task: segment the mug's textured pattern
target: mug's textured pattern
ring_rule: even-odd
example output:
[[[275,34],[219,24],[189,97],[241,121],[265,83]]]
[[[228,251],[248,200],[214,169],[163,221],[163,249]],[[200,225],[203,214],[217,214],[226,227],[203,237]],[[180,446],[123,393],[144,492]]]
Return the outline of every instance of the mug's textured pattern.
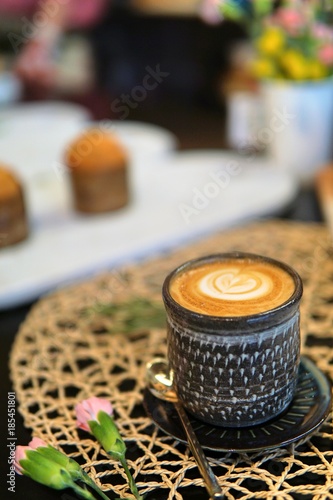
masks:
[[[299,360],[299,313],[294,317],[274,328],[250,335],[215,335],[185,329],[168,318],[168,354],[174,374],[174,378],[180,398],[189,411],[206,422],[224,426],[240,426],[263,422],[282,412],[290,403],[294,392]]]
[[[191,500],[199,494],[206,495],[203,482],[194,460],[186,446],[156,428],[141,407],[145,384],[145,362],[157,355],[166,356],[165,329],[146,328],[129,335],[119,334],[112,318],[97,312],[92,316],[83,315],[83,310],[99,303],[124,303],[134,296],[147,297],[161,303],[161,287],[166,274],[186,260],[213,253],[240,250],[252,252],[270,256],[288,263],[297,270],[303,279],[304,291],[301,306],[301,337],[303,354],[310,357],[323,372],[333,379],[333,353],[332,336],[333,314],[333,264],[329,234],[323,226],[315,224],[293,223],[282,221],[265,221],[218,234],[159,258],[128,267],[120,272],[112,272],[57,292],[42,299],[31,311],[16,337],[10,359],[11,375],[16,393],[19,411],[31,433],[56,446],[81,463],[90,476],[106,491],[111,498],[129,496],[122,468],[102,452],[97,442],[87,434],[79,434],[75,425],[74,405],[81,399],[94,395],[109,398],[114,406],[119,429],[127,444],[129,462],[141,494],[147,494],[150,499],[157,498],[157,491],[169,500]],[[208,458],[228,499],[256,500],[332,499],[333,477],[332,472],[333,426],[331,418],[306,443],[296,444],[270,451],[247,454],[207,452]],[[41,486],[39,497],[43,497],[44,490]]]

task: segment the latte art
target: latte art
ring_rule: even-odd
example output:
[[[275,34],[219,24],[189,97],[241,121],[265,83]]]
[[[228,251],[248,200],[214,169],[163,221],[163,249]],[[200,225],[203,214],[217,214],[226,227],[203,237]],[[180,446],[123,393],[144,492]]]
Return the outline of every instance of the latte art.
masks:
[[[236,267],[232,269],[221,269],[208,274],[201,279],[198,283],[198,289],[206,296],[222,300],[232,300],[236,301],[243,300],[250,300],[265,296],[272,288],[273,284],[269,276],[266,275],[257,271],[245,272]]]
[[[291,275],[281,267],[265,261],[239,258],[227,260],[207,262],[186,269],[174,276],[170,284],[170,294],[181,306],[198,313],[217,316],[241,316],[255,314],[274,309],[289,299],[295,290],[295,284]]]

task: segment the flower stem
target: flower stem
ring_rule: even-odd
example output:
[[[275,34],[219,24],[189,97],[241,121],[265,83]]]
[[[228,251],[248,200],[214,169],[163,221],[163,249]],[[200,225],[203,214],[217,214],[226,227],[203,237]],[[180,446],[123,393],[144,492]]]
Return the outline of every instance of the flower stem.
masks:
[[[73,484],[72,488],[78,496],[86,500],[96,500],[95,498],[87,489],[83,488],[82,488],[74,483]]]
[[[86,472],[83,472],[83,476],[82,480],[89,486],[98,494],[99,494],[102,499],[103,497],[103,500],[109,500],[109,499],[103,492],[95,483]]]
[[[135,497],[138,500],[142,500],[143,498],[139,493],[136,484],[132,475],[128,467],[126,459],[123,455],[119,459],[121,464],[123,467],[127,476],[130,488],[132,493]]]

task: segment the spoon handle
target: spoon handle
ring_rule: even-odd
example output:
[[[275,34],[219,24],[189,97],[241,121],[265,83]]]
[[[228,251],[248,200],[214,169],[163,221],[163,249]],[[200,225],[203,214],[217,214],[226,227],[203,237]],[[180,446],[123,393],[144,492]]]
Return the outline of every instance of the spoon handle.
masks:
[[[196,461],[201,474],[205,482],[207,490],[211,499],[217,500],[221,500],[225,498],[223,493],[211,468],[200,444],[194,432],[193,428],[185,411],[182,405],[179,401],[175,401],[174,405],[177,411],[187,436],[189,446]]]

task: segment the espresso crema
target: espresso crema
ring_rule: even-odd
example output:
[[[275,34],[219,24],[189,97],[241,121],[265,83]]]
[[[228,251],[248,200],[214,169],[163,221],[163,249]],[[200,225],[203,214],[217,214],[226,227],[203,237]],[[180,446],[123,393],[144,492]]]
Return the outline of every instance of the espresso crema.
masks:
[[[288,300],[292,295],[295,289],[295,284],[292,276],[284,269],[264,261],[247,259],[231,259],[218,261],[206,262],[192,268],[188,268],[174,276],[170,284],[169,291],[174,300],[185,308],[203,314],[225,317],[234,316],[245,316],[265,312],[275,308]]]

